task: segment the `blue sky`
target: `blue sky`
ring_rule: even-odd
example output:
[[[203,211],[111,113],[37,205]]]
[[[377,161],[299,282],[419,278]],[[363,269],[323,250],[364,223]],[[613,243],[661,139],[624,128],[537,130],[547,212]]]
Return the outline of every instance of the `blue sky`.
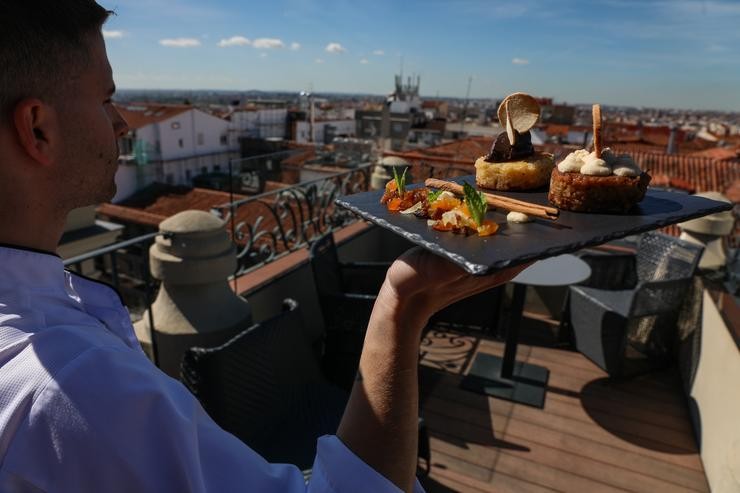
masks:
[[[422,95],[465,96],[469,76],[473,78],[471,96],[496,98],[518,90],[553,97],[558,101],[740,111],[740,0],[595,0],[591,1],[499,0],[271,0],[267,1],[203,0],[98,0],[118,13],[105,26],[109,54],[118,86],[125,88],[311,90],[318,92],[364,92],[382,94],[391,92],[403,58],[404,74],[420,74]]]

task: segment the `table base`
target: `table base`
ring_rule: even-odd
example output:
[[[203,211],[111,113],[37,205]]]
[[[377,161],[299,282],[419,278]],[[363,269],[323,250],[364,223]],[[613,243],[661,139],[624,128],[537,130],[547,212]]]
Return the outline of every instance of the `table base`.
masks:
[[[520,362],[514,362],[513,374],[511,378],[501,378],[501,369],[503,358],[479,352],[474,359],[470,371],[462,380],[461,387],[468,390],[511,401],[536,407],[543,408],[547,384],[549,377],[549,370],[543,367]]]

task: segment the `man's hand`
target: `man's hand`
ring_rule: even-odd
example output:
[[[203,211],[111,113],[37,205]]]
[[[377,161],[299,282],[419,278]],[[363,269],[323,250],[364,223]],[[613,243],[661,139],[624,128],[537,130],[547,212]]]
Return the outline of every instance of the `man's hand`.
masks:
[[[517,275],[526,265],[504,270],[491,275],[475,277],[445,259],[415,247],[400,257],[389,269],[370,318],[360,363],[359,374],[337,434],[354,453],[404,491],[409,492],[413,489],[418,436],[417,423],[419,407],[418,398],[418,348],[422,330],[431,316],[449,304],[507,282]]]
[[[388,272],[376,304],[376,310],[389,310],[394,313],[393,317],[403,322],[407,329],[422,329],[433,314],[453,303],[494,287],[508,282],[531,264],[526,264],[499,271],[493,274],[484,276],[472,276],[458,266],[443,258],[417,247],[408,251],[393,263]]]

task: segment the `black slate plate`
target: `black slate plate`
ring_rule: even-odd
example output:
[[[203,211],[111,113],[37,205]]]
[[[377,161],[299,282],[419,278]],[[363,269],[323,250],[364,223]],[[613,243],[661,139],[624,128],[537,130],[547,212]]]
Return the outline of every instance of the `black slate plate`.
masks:
[[[679,193],[648,190],[646,197],[630,214],[592,214],[561,211],[559,219],[555,221],[537,219],[533,222],[524,224],[507,224],[505,211],[489,211],[487,217],[500,224],[500,230],[496,235],[488,237],[467,236],[444,232],[438,232],[427,226],[427,221],[413,215],[391,214],[380,202],[382,191],[367,192],[338,198],[336,203],[367,220],[402,236],[413,243],[451,260],[472,274],[481,275],[506,267],[576,251],[586,247],[599,245],[614,240],[722,211],[732,209],[731,204]],[[547,192],[500,192],[496,193],[548,206]],[[475,183],[474,176],[456,178],[451,181]]]

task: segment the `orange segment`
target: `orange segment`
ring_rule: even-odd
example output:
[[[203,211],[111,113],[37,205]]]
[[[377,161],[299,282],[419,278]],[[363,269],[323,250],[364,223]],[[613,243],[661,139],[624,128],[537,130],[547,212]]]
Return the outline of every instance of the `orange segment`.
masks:
[[[482,237],[484,236],[488,236],[496,234],[499,228],[498,224],[490,220],[485,220],[482,225],[477,228],[478,235]]]
[[[390,212],[398,212],[401,210],[402,200],[399,198],[395,198],[391,200],[390,201],[387,207]]]

